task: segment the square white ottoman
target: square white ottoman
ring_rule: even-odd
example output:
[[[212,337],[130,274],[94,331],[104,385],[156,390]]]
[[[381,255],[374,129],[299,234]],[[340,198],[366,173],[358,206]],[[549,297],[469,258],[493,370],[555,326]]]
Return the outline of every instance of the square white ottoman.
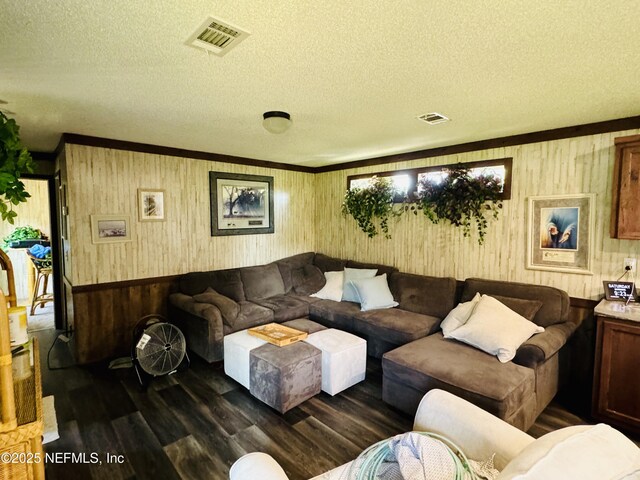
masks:
[[[309,335],[304,341],[318,348],[322,353],[322,390],[332,396],[365,379],[367,350],[365,340],[352,334],[336,329],[327,329]]]
[[[229,376],[244,386],[245,388],[250,389],[250,353],[252,349],[262,346],[267,342],[249,334],[247,330],[244,330],[224,336],[224,368],[225,374]]]

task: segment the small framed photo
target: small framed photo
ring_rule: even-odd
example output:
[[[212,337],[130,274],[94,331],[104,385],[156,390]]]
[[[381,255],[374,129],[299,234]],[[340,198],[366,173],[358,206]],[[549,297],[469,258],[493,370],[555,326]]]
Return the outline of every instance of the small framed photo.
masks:
[[[569,194],[566,195],[530,197],[528,208],[528,243],[527,268],[532,269],[592,275],[591,262],[593,246],[594,218],[594,194]]]
[[[163,221],[166,219],[164,197],[164,190],[142,189],[138,189],[139,217],[140,221]]]
[[[91,215],[91,227],[92,243],[96,244],[103,243],[110,243],[127,242],[132,241],[130,215]]]

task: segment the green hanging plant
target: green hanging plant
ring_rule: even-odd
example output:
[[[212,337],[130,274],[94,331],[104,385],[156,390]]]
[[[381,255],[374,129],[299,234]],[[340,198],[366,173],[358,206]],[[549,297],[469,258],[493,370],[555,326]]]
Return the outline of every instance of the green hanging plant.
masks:
[[[22,145],[19,135],[19,127],[15,121],[6,117],[4,113],[0,111],[0,217],[13,225],[17,212],[13,211],[13,206],[26,201],[30,196],[23,183],[18,179],[25,173],[34,173],[34,162],[28,150]]]
[[[413,210],[415,215],[420,209],[427,218],[436,224],[441,220],[447,220],[454,226],[462,227],[464,237],[470,236],[471,226],[474,222],[478,232],[478,244],[483,245],[488,223],[487,214],[496,219],[503,204],[500,200],[502,185],[500,178],[493,175],[487,175],[471,176],[468,168],[461,166],[445,170],[447,174],[440,182],[435,182],[422,178],[418,183],[415,205],[405,206],[405,210]]]
[[[389,218],[399,216],[405,209],[394,209],[394,199],[398,193],[391,179],[385,178],[380,178],[373,176],[370,186],[363,188],[351,188],[346,191],[342,207],[343,216],[351,215],[356,221],[361,230],[371,238],[382,232],[387,239],[391,238],[389,231]]]

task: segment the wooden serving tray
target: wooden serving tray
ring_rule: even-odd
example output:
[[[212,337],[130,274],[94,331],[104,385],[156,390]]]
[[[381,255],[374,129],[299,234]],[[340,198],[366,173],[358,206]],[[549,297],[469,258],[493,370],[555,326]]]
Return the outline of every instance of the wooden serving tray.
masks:
[[[248,329],[249,334],[257,337],[277,346],[286,346],[304,339],[309,335],[305,332],[275,323],[268,324]]]

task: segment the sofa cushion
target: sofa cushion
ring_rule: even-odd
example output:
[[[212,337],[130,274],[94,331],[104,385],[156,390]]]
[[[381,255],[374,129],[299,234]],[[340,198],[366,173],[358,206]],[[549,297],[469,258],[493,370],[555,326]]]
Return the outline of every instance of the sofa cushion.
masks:
[[[239,303],[240,307],[240,312],[232,328],[231,326],[224,325],[224,334],[226,334],[269,323],[274,321],[274,312],[270,309],[248,301],[244,301]]]
[[[447,315],[442,322],[440,326],[445,337],[458,328],[467,323],[467,322],[481,298],[481,296],[478,292],[471,301],[460,303],[452,310]]]
[[[499,295],[493,295],[491,296],[501,303],[528,320],[533,322],[536,315],[542,306],[542,302],[538,300],[529,300],[512,297],[507,297]]]
[[[204,292],[209,286],[219,293],[228,297],[238,302],[246,300],[240,273],[240,269],[229,269],[206,272],[196,272],[188,273],[180,277],[179,282],[179,290],[183,293],[189,295],[193,295]]]
[[[535,408],[535,374],[533,370],[513,363],[502,364],[494,357],[466,344],[444,339],[440,332],[404,345],[384,354],[382,363],[385,376],[401,384],[405,384],[420,392],[426,392],[434,388],[440,388],[461,397],[503,419],[509,421],[523,405],[530,404],[532,399]]]
[[[274,321],[279,323],[285,321],[308,316],[309,312],[309,303],[306,302],[291,295],[278,295],[265,299],[255,301],[262,306],[271,309],[274,313]]]
[[[334,258],[320,253],[316,253],[314,259],[314,265],[318,267],[323,273],[329,271],[342,271],[348,262],[345,260]]]
[[[290,320],[282,323],[282,325],[310,334],[327,329],[326,327],[316,322],[309,320],[305,318],[297,318],[299,319]]]
[[[277,265],[271,262],[270,264],[252,267],[246,267],[239,270],[241,276],[245,294],[247,300],[252,301],[260,300],[284,294],[285,292],[284,282]]]
[[[208,287],[203,293],[194,295],[193,299],[197,302],[210,304],[215,306],[220,310],[224,323],[232,327],[240,312],[240,305],[232,299],[220,294],[210,287]]]
[[[544,331],[543,327],[537,325],[515,312],[493,297],[483,294],[473,312],[465,324],[445,335],[445,338],[453,338],[478,348],[492,355],[496,355],[500,362],[505,363],[511,361],[514,357],[518,348],[527,340],[535,334]]]
[[[320,300],[309,305],[309,318],[331,328],[336,328],[349,331],[353,331],[353,317],[360,312],[360,307],[357,303],[349,302],[336,302],[332,300]]]
[[[343,286],[342,301],[359,302],[359,300],[356,289],[352,282],[356,280],[372,278],[376,276],[377,270],[375,269],[360,269],[344,268],[344,279]]]
[[[354,269],[373,269],[377,270],[377,275],[387,274],[388,278],[392,273],[398,272],[398,269],[394,267],[378,264],[369,263],[365,263],[354,261],[348,260],[346,266],[346,267]]]
[[[361,311],[367,311],[371,310],[392,308],[398,306],[398,302],[395,301],[389,289],[387,279],[387,274],[383,274],[373,278],[351,281],[354,287],[361,307]]]
[[[557,323],[567,322],[569,314],[569,297],[567,293],[559,289],[551,287],[521,283],[490,280],[475,278],[470,278],[465,280],[461,301],[464,302],[470,300],[476,293],[487,294],[493,296],[499,295],[507,297],[513,297],[530,300],[537,300],[542,302],[542,306],[533,320],[534,323],[544,327]]]
[[[401,345],[426,336],[436,332],[440,323],[440,319],[436,317],[425,315],[395,308],[388,310],[375,310],[364,312],[358,312],[353,321],[353,327],[355,332],[370,336],[378,337],[390,343]]]
[[[620,432],[605,424],[599,424],[594,426],[584,425],[563,428],[544,435],[526,446],[503,470],[497,478],[499,480],[535,480],[539,479],[552,480],[569,479],[592,480],[640,478],[640,449]]]
[[[293,290],[296,294],[303,295],[309,295],[321,289],[325,284],[325,277],[318,267],[314,265],[308,264],[299,269],[292,271]]]
[[[318,291],[310,295],[310,297],[327,300],[332,300],[338,302],[342,299],[344,279],[344,271],[330,271],[324,273],[325,281],[325,285]]]
[[[390,289],[401,309],[432,316],[442,319],[454,308],[456,287],[456,280],[451,277],[434,277],[397,272],[390,275]]]
[[[290,292],[293,288],[292,272],[301,269],[306,265],[312,265],[315,254],[314,252],[308,252],[306,253],[298,254],[278,260],[274,262],[280,271],[283,280],[285,291],[286,293]]]

